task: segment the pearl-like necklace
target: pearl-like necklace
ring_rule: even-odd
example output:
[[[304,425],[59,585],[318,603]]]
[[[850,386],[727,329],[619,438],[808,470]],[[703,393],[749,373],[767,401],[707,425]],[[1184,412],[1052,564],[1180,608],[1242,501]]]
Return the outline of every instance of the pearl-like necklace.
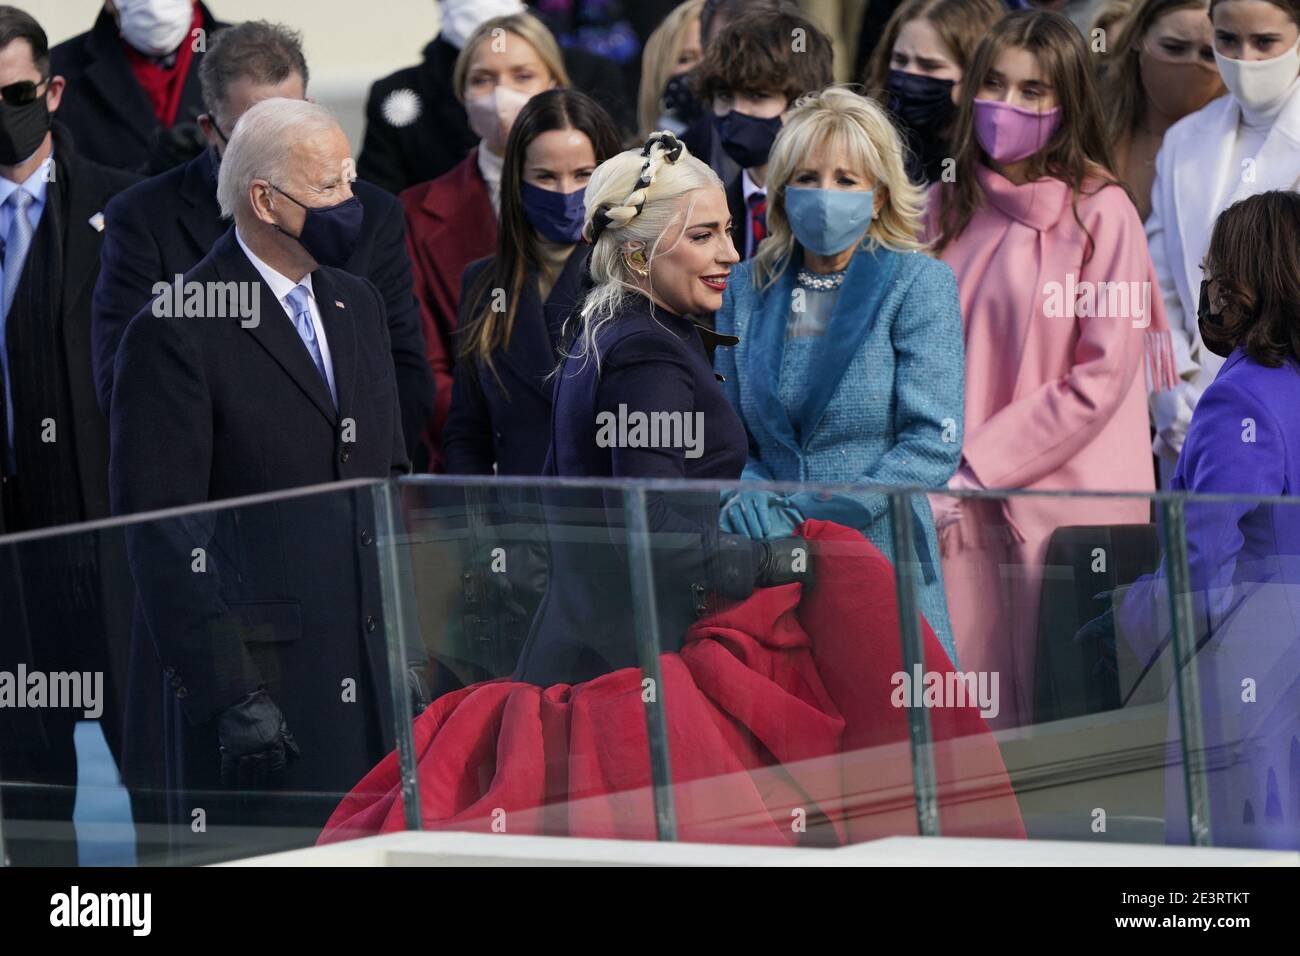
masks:
[[[840,288],[844,281],[847,270],[842,270],[838,272],[824,275],[814,273],[802,266],[798,271],[796,278],[799,285],[819,291],[828,291]]]

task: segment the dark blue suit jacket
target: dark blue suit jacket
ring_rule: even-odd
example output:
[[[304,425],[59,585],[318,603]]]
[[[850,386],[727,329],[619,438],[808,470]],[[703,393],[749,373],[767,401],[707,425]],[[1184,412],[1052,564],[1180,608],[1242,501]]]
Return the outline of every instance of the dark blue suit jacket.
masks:
[[[689,320],[652,307],[647,298],[630,293],[619,313],[599,335],[600,364],[567,358],[557,379],[546,474],[570,477],[694,479],[732,481],[739,479],[748,452],[744,427],[717,383],[707,343],[714,335]],[[516,671],[517,679],[544,685],[585,680],[637,662],[623,492],[560,487],[544,492],[551,543],[551,581]],[[718,533],[719,494],[717,490],[647,493],[647,517],[652,536],[654,581],[662,651],[678,650],[688,627],[719,593],[734,598],[753,590],[758,543]],[[601,433],[601,415],[624,413],[699,415],[703,425],[702,455],[688,458],[685,446],[631,447],[634,440],[610,443]]]
[[[142,182],[118,196],[105,210],[107,226],[92,314],[93,362],[98,399],[106,414],[111,404],[115,355],[129,320],[153,299],[153,284],[186,273],[205,256],[230,225],[221,218],[216,196],[216,156],[209,149],[188,164]],[[427,363],[418,307],[414,298],[401,204],[389,194],[366,182],[356,181],[352,189],[365,208],[361,239],[345,271],[369,278],[383,295],[402,412],[403,431],[411,457],[416,460],[425,423],[434,406],[433,378]]]
[[[127,745],[145,751],[134,762],[128,748],[128,777],[146,783],[159,752],[142,746],[163,726],[169,774],[185,789],[219,787],[214,717],[259,686],[267,687],[305,753],[286,775],[285,785],[320,795],[311,818],[323,820],[338,790],[347,790],[390,747],[388,683],[371,492],[369,486],[328,490],[269,503],[208,511],[128,527],[128,554],[139,597],[134,635],[132,687],[164,691],[132,696]],[[382,299],[370,281],[324,267],[311,275],[334,370],[338,408],[290,319],[236,242],[233,227],[186,276],[186,281],[256,283],[261,298],[259,324],[246,329],[236,317],[159,317],[147,308],[130,323],[117,354],[111,421],[110,493],[114,514],[127,514],[361,478],[387,478],[407,470]],[[343,680],[355,681],[356,704],[343,699]],[[197,548],[206,566],[195,570]]]
[[[549,446],[554,378],[548,378],[560,362],[563,327],[570,314],[580,307],[586,290],[585,273],[590,247],[580,246],[574,250],[543,305],[538,296],[535,273],[527,274],[508,345],[494,354],[495,375],[482,361],[456,362],[451,406],[443,434],[444,471],[453,474],[491,474],[495,463],[498,475],[541,475]],[[467,268],[463,279],[457,328],[467,327],[470,292],[491,259],[481,259]]]

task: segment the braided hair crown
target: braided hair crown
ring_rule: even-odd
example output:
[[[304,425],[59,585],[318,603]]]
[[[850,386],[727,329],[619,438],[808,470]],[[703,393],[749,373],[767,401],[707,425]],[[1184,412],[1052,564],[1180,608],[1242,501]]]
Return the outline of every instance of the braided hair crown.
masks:
[[[603,203],[594,210],[586,228],[586,238],[594,245],[606,229],[623,227],[640,214],[646,201],[649,187],[653,184],[660,169],[666,164],[675,164],[684,153],[684,146],[671,131],[658,131],[648,137],[642,151],[643,162],[636,182],[628,196],[620,204]]]

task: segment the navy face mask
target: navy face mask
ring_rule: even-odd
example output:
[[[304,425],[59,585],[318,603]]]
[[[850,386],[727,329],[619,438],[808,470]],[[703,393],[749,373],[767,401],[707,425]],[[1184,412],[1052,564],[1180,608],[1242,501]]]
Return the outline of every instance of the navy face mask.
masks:
[[[526,182],[521,182],[521,196],[525,217],[532,226],[543,238],[556,243],[574,244],[580,241],[585,217],[584,201],[585,187],[569,193],[546,190]]]
[[[359,199],[355,196],[329,207],[308,207],[272,183],[272,188],[306,210],[306,215],[302,229],[296,237],[275,224],[275,229],[295,240],[321,265],[342,268],[347,264],[356,250],[363,224],[364,209]]]
[[[943,131],[956,110],[950,94],[955,81],[938,79],[891,69],[888,80],[888,108],[909,127],[919,133],[933,133]]]
[[[714,123],[722,146],[727,155],[745,170],[763,166],[767,163],[770,151],[776,137],[782,127],[782,119],[778,116],[767,119],[757,118],[733,110],[722,117],[714,115]]]
[[[940,177],[942,161],[949,152],[947,133],[955,112],[951,97],[954,82],[891,69],[888,82],[888,109],[899,119],[907,148],[905,161],[909,178],[916,183],[931,183]]]

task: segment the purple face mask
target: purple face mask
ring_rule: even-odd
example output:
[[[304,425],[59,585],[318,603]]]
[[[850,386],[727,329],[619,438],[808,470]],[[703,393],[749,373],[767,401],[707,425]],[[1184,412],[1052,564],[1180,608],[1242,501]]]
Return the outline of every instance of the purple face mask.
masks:
[[[976,98],[974,102],[974,126],[977,139],[987,154],[995,161],[1002,164],[1018,162],[1039,152],[1051,138],[1061,122],[1061,111],[1059,106],[1040,113],[1015,107],[1003,102]]]

